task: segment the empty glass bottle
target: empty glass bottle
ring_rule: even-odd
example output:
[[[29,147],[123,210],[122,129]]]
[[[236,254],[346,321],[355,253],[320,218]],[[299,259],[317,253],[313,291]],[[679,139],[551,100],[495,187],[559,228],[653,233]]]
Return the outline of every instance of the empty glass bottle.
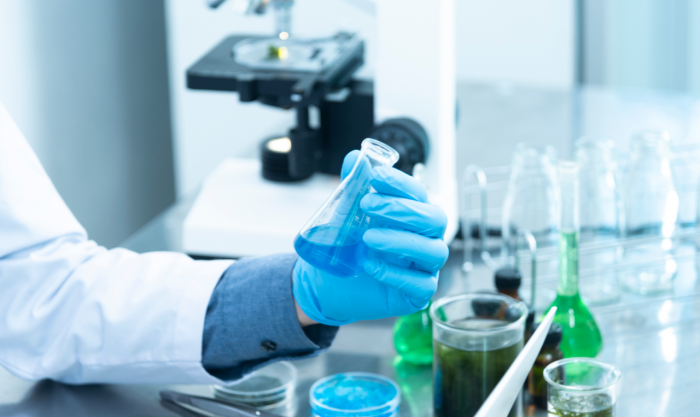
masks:
[[[671,290],[677,269],[671,237],[677,226],[679,199],[671,169],[669,139],[667,132],[648,132],[639,133],[633,137],[631,159],[624,181],[622,192],[624,204],[624,233],[627,238],[657,238],[650,241],[645,239],[643,243],[627,245],[624,250],[624,258],[625,268],[621,274],[624,287],[637,294],[651,294]]]
[[[578,287],[579,200],[578,189],[579,188],[577,174],[578,168],[575,162],[567,161],[561,161],[558,168],[560,188],[561,210],[559,225],[559,279],[557,289],[557,295],[552,305],[557,307],[557,312],[553,321],[562,326],[562,339],[560,348],[565,357],[595,357],[602,348],[602,337],[594,318],[581,299]]]
[[[380,166],[392,166],[399,160],[399,155],[392,147],[373,139],[366,139],[362,142],[361,151],[350,173],[302,229],[295,239],[294,245],[297,254],[307,262],[318,268],[336,276],[348,278],[354,277],[362,273],[368,250],[362,239],[364,233],[371,225],[372,220],[359,209],[362,197],[373,190],[369,182],[371,169]]]
[[[621,237],[620,215],[621,205],[613,155],[614,145],[612,141],[591,137],[583,137],[576,142],[576,160],[579,167],[580,209],[580,242],[583,247],[589,246],[592,250],[580,255],[580,266],[592,272],[580,277],[580,288],[582,296],[592,305],[601,305],[617,301],[620,296],[620,287],[615,266],[619,255],[617,248],[605,244]],[[593,249],[597,246],[603,249]]]
[[[517,145],[513,156],[512,169],[508,185],[502,213],[502,233],[504,245],[504,254],[512,255],[519,230],[526,230],[532,233],[537,243],[538,248],[550,247],[556,244],[557,219],[558,207],[557,182],[555,170],[556,154],[551,146],[540,148],[528,146],[523,143]],[[512,259],[508,263],[513,264]]]

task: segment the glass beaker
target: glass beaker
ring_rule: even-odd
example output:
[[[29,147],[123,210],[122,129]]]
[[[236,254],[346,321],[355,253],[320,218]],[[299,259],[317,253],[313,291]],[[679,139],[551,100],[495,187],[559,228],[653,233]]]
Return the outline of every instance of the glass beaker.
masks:
[[[525,303],[500,294],[480,293],[471,293],[440,299],[433,304],[430,310],[430,314],[433,321],[434,353],[433,365],[434,387],[434,417],[472,416],[475,414],[509,368],[522,349],[525,325],[528,309]],[[508,417],[515,417],[522,415],[522,399],[518,397]]]
[[[572,358],[558,361],[551,364],[544,369],[544,377],[548,384],[547,400],[547,408],[549,416],[592,417],[613,417],[616,400],[616,386],[621,374],[619,370],[613,366],[589,358]]]
[[[669,138],[667,132],[643,132],[633,137],[631,160],[624,181],[622,192],[623,197],[625,226],[624,233],[626,238],[635,238],[652,237],[651,241],[645,239],[641,244],[632,242],[624,248],[625,269],[620,274],[625,288],[637,294],[651,294],[671,290],[677,270],[677,264],[674,257],[673,243],[671,238],[677,225],[679,206],[679,199],[671,168],[669,142]]]
[[[365,139],[362,143],[360,153],[350,173],[301,230],[295,239],[294,245],[297,254],[307,262],[318,268],[336,276],[350,278],[362,273],[368,250],[363,241],[363,234],[371,225],[371,219],[361,211],[360,202],[363,196],[374,191],[369,182],[371,169],[381,166],[391,167],[398,161],[399,155],[392,147],[373,139]]]
[[[503,207],[502,218],[502,234],[504,245],[504,254],[513,255],[517,236],[519,230],[529,231],[534,237],[538,248],[552,247],[556,242],[558,205],[557,182],[555,170],[556,152],[551,146],[540,148],[528,146],[521,142],[516,147],[513,155],[512,168]],[[510,259],[507,263],[513,265],[514,261]]]
[[[594,271],[580,277],[580,287],[582,296],[592,305],[602,305],[617,301],[620,296],[620,287],[615,266],[618,259],[618,250],[614,247],[604,245],[613,241],[621,236],[620,215],[621,205],[615,170],[616,170],[613,153],[614,143],[608,140],[585,136],[576,141],[576,161],[579,167],[580,211],[580,243],[582,247],[590,246],[592,250],[580,256],[579,262],[582,267]],[[604,246],[600,249],[592,249],[596,246]]]

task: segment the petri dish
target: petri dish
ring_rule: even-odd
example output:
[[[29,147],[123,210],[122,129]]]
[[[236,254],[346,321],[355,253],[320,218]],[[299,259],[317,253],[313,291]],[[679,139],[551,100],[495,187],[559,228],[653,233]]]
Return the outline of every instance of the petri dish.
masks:
[[[397,415],[401,399],[399,386],[389,378],[377,374],[357,372],[350,372],[333,375],[317,381],[310,389],[309,393],[312,415],[313,417],[391,417]]]
[[[294,410],[294,394],[297,382],[297,369],[288,362],[278,362],[255,371],[244,378],[230,384],[213,386],[214,397],[227,401],[245,404],[263,410],[283,415],[292,415]]]

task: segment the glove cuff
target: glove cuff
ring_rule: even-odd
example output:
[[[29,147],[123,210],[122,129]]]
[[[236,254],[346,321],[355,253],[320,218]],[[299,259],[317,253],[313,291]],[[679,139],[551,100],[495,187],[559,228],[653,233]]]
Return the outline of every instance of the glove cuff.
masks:
[[[306,315],[311,319],[318,323],[330,326],[339,326],[352,323],[358,320],[347,320],[343,321],[337,320],[324,316],[319,305],[319,301],[311,285],[308,284],[313,280],[307,279],[307,275],[316,273],[312,267],[310,271],[304,267],[304,262],[300,257],[295,264],[293,272],[293,294],[297,303]]]

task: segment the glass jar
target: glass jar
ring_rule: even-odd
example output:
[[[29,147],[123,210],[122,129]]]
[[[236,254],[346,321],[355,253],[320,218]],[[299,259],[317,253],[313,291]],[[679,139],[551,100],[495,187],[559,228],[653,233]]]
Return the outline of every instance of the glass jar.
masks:
[[[556,175],[556,151],[550,146],[538,148],[521,143],[517,145],[513,155],[512,168],[503,207],[502,218],[502,234],[504,245],[504,253],[512,256],[507,262],[514,266],[513,254],[519,230],[524,230],[531,232],[537,243],[537,248],[553,247],[557,241],[558,189]]]
[[[679,199],[671,168],[669,142],[669,138],[667,132],[643,132],[633,137],[631,160],[624,181],[622,192],[624,207],[624,235],[628,238],[646,238],[637,243],[630,241],[624,248],[624,268],[621,274],[622,283],[629,291],[644,295],[671,290],[677,270],[677,264],[675,260],[673,242],[671,238],[677,226]]]
[[[580,275],[580,289],[582,297],[591,305],[604,305],[620,300],[620,287],[615,266],[619,257],[618,250],[608,244],[621,236],[620,212],[621,204],[616,175],[616,170],[613,153],[614,145],[612,141],[593,137],[583,137],[576,142],[576,161],[579,167],[580,219],[580,242],[582,250],[589,246],[589,251],[583,250],[578,261],[587,270],[592,272]]]
[[[589,358],[571,358],[555,362],[546,367],[544,371],[544,377],[548,384],[547,395],[547,409],[550,416],[593,417],[613,417],[615,413],[616,393],[616,386],[621,374],[619,370],[613,366]]]
[[[433,321],[434,353],[433,368],[434,390],[434,417],[471,416],[475,414],[509,368],[522,349],[525,323],[528,310],[525,303],[500,294],[480,293],[473,293],[440,299],[429,309]],[[517,399],[508,417],[516,417],[522,414],[521,398]]]

